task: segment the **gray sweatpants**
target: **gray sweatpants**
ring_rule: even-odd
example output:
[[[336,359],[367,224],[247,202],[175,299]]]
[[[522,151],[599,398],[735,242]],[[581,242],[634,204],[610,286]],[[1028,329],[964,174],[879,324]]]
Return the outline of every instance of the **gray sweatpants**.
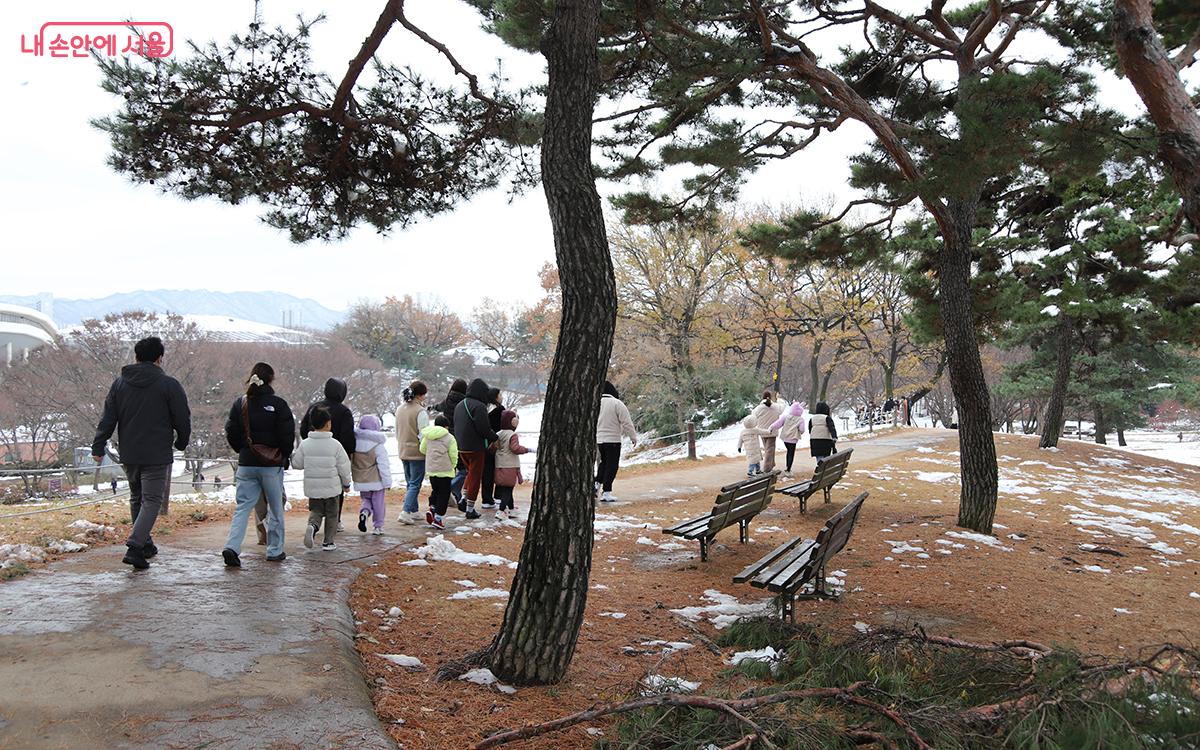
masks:
[[[339,503],[340,497],[336,496],[331,498],[308,499],[310,513],[308,519],[308,524],[320,529],[324,519],[324,534],[323,543],[332,545],[337,531]]]
[[[151,542],[151,532],[157,518],[166,501],[169,491],[172,463],[153,465],[145,465],[123,464],[129,485],[131,518],[133,522],[131,533],[126,543],[129,547],[144,547]]]

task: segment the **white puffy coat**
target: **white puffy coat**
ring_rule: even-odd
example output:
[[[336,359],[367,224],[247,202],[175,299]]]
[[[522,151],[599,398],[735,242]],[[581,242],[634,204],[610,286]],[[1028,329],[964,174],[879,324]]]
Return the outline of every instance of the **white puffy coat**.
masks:
[[[622,401],[608,394],[604,394],[601,399],[596,434],[596,440],[597,444],[610,443],[620,443],[623,435],[628,437],[632,441],[636,441],[637,434],[628,409]]]
[[[355,428],[356,443],[355,448],[356,453],[373,453],[380,478],[379,481],[355,482],[354,487],[357,492],[378,490],[391,488],[392,482],[387,444],[387,436],[385,432]]]
[[[762,436],[773,437],[777,436],[777,431],[772,429],[772,425],[776,422],[783,413],[783,408],[778,402],[774,402],[769,406],[760,402],[751,413],[755,420],[755,425],[758,429],[763,430]]]
[[[311,499],[322,499],[340,496],[344,487],[349,487],[352,481],[350,460],[344,448],[333,437],[332,432],[318,431],[313,430],[300,444],[291,456],[291,467],[304,470],[303,485],[305,496]]]

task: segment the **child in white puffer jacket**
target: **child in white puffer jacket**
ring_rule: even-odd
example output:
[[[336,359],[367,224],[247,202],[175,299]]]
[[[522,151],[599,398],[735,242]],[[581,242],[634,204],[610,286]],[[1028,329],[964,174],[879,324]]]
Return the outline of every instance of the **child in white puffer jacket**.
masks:
[[[342,493],[349,490],[352,478],[350,460],[344,448],[333,437],[330,413],[325,409],[319,406],[310,412],[311,431],[291,455],[291,467],[304,470],[303,484],[310,511],[304,543],[307,548],[313,547],[315,535],[323,522],[325,526],[322,549],[329,551],[337,548],[334,542],[337,528],[338,501]]]

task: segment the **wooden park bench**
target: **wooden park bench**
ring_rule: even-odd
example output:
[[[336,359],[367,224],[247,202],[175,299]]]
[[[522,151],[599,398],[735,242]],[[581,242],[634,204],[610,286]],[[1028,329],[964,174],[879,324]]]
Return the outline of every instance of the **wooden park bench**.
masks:
[[[699,541],[702,561],[707,559],[708,547],[719,531],[735,524],[739,526],[739,541],[745,543],[748,538],[748,528],[750,520],[769,505],[779,471],[774,471],[722,487],[709,513],[703,516],[684,521],[668,528],[662,529],[662,533]]]
[[[783,494],[795,497],[799,500],[800,509],[802,513],[806,512],[808,498],[819,491],[823,491],[825,504],[830,502],[830,493],[833,486],[842,479],[846,472],[853,449],[847,449],[818,460],[812,479],[783,487],[775,491]]]
[[[796,537],[745,568],[732,579],[736,583],[750,582],[752,586],[780,594],[782,616],[794,622],[794,599],[834,598],[825,588],[825,569],[830,559],[845,547],[853,530],[862,505],[869,493],[864,492],[848,505],[826,521],[814,540]],[[811,588],[807,592],[799,593],[804,586]]]

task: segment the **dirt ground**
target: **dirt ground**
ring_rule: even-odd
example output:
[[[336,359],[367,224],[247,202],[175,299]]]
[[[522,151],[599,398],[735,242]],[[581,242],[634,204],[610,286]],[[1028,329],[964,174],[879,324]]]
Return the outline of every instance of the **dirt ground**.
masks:
[[[659,528],[706,511],[713,493],[683,493],[668,485],[657,499],[600,508],[588,609],[572,667],[561,685],[507,692],[462,681],[435,682],[436,667],[485,645],[500,624],[513,570],[503,563],[470,565],[435,558],[418,565],[415,551],[401,551],[367,568],[353,587],[350,603],[358,625],[357,645],[373,688],[377,711],[391,735],[405,748],[465,748],[494,731],[558,717],[602,701],[621,700],[637,693],[648,674],[700,682],[699,690],[737,691],[739,678],[727,674],[729,653],[711,647],[715,615],[770,607],[761,590],[730,582],[736,572],[793,535],[815,536],[824,520],[863,490],[870,492],[856,531],[828,578],[845,592],[838,601],[800,602],[796,618],[838,631],[895,624],[973,640],[1024,638],[1115,657],[1164,640],[1195,645],[1200,617],[1200,470],[1065,440],[1058,451],[1039,451],[1031,437],[996,435],[1001,469],[1001,493],[994,538],[963,537],[955,526],[958,489],[955,439],[884,459],[856,461],[827,506],[818,501],[802,516],[793,500],[780,496],[751,526],[751,543],[739,545],[735,528],[721,533],[707,563],[699,560],[698,545],[663,535]],[[517,525],[498,525],[487,519],[447,530],[444,537],[461,550],[518,560],[523,529]],[[513,746],[533,748],[586,747],[612,728],[602,721]],[[411,670],[381,655],[417,657],[423,666]],[[490,588],[501,596],[447,597]],[[729,460],[729,482],[738,479],[741,464]]]

